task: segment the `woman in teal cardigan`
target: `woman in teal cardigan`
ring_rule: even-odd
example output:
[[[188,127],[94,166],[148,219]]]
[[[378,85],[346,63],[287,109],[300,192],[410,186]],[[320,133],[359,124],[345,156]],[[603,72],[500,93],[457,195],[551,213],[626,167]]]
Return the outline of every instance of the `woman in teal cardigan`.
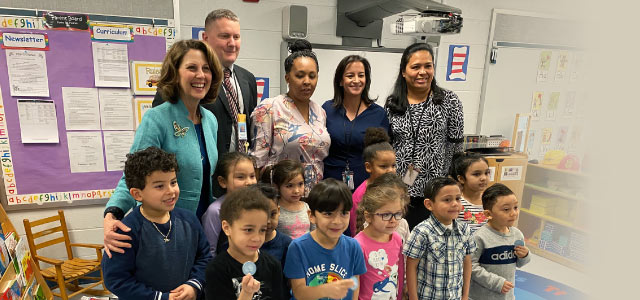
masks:
[[[177,175],[180,192],[176,206],[193,211],[199,219],[212,201],[211,180],[218,159],[217,146],[217,120],[209,110],[202,108],[200,104],[215,101],[222,79],[222,68],[212,49],[204,42],[193,40],[184,40],[175,43],[166,55],[161,70],[161,76],[158,87],[166,102],[146,112],[137,130],[130,152],[134,152],[151,146],[155,146],[176,155],[179,168]],[[127,248],[131,245],[125,241],[131,237],[116,233],[116,229],[129,230],[120,220],[124,217],[125,213],[135,206],[136,202],[130,194],[123,175],[108,202],[104,214],[104,241],[106,253],[111,256],[110,250],[123,253],[122,248]]]

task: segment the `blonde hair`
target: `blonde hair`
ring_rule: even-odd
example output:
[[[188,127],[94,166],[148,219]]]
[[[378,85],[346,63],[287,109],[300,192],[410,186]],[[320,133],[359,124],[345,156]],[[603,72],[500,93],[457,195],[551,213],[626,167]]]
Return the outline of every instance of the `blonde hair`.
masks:
[[[180,80],[179,69],[184,57],[189,50],[200,50],[204,55],[212,75],[211,86],[201,103],[212,103],[216,99],[222,80],[222,67],[214,51],[204,42],[196,40],[182,40],[173,44],[167,53],[164,59],[161,70],[161,76],[158,85],[158,89],[164,100],[173,103],[177,103],[180,92]]]
[[[383,206],[394,201],[399,201],[401,205],[403,212],[405,212],[405,204],[406,202],[398,187],[394,185],[383,185],[381,186],[368,186],[366,191],[361,201],[358,206],[356,221],[356,233],[363,230],[365,219],[365,212],[372,215]]]

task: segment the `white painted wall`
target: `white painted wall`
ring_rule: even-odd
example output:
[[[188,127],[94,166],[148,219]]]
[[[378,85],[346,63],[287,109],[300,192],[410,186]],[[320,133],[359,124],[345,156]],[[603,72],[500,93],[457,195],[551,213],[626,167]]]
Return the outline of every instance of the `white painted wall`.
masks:
[[[241,18],[242,38],[241,53],[237,63],[250,70],[258,77],[270,77],[270,95],[278,95],[280,85],[285,83],[279,78],[282,17],[282,8],[292,4],[308,6],[309,39],[312,43],[341,44],[341,38],[335,36],[337,0],[306,0],[284,1],[261,0],[257,3],[250,3],[237,0],[181,0],[180,5],[180,17],[182,24],[182,38],[191,38],[191,26],[202,27],[206,16],[211,10],[218,8],[230,8]],[[465,133],[475,133],[489,30],[492,9],[496,8],[548,13],[552,10],[557,13],[571,7],[573,1],[534,0],[448,0],[443,3],[463,9],[464,27],[460,35],[442,37],[440,54],[436,59],[437,63],[436,78],[441,86],[455,91],[463,101],[465,116]],[[103,206],[81,206],[76,208],[65,209],[72,242],[102,243],[102,218]],[[449,44],[471,45],[468,69],[468,82],[446,82],[444,79]],[[22,218],[36,219],[56,214],[57,209],[40,209],[27,211],[9,212],[10,218],[20,234],[24,234]],[[402,49],[411,43],[413,38],[394,36],[383,30],[382,46]],[[43,254],[59,258],[63,257],[64,253],[63,249],[47,250]],[[385,18],[385,30],[390,22],[395,21],[396,17]],[[81,251],[80,256],[91,255],[91,251]]]

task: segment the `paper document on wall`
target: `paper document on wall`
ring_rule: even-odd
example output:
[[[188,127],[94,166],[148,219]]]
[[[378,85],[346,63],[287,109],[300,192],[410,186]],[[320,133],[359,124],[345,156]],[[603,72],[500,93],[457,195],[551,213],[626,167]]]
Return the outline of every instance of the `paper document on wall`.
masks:
[[[18,99],[18,110],[22,143],[59,143],[57,120],[55,105],[53,100],[36,100]]]
[[[135,131],[103,131],[107,166],[107,171],[122,171],[124,168],[124,164],[126,160],[126,156],[129,152],[134,139]]]
[[[72,173],[99,172],[104,172],[104,159],[101,132],[67,132],[67,139],[69,152],[70,168]]]
[[[7,69],[9,77],[10,87],[10,92],[11,96],[49,97],[48,79],[46,61],[46,55],[44,51],[14,50],[6,50]]]
[[[130,87],[128,60],[128,52],[126,44],[92,42],[95,84],[96,87]]]
[[[134,120],[131,91],[128,89],[99,89],[100,111],[102,130],[134,130]]]
[[[100,130],[100,122],[98,96],[98,90],[95,88],[62,87],[66,130]]]

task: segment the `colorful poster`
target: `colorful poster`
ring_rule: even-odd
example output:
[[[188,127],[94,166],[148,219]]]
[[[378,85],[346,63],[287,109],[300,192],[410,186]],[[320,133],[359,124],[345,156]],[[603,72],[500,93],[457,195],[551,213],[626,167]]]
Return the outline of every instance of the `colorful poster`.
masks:
[[[552,92],[550,95],[549,100],[546,111],[546,114],[547,120],[555,120],[556,114],[557,109],[560,97],[560,92]]]
[[[267,98],[269,98],[269,78],[265,77],[256,77],[257,90],[257,94],[258,102],[259,102]]]
[[[133,61],[132,60],[130,69],[131,71],[131,85],[133,89],[133,95],[155,95],[157,87],[160,77],[162,62]]]
[[[3,49],[12,49],[35,50],[49,50],[49,42],[47,34],[37,34],[13,33],[5,32],[0,34],[0,41]]]
[[[133,42],[134,38],[133,27],[128,25],[101,24],[95,24],[95,23],[90,26],[91,30],[91,39],[95,41],[101,41],[124,42]]]
[[[542,134],[542,144],[545,145],[549,145],[551,142],[552,133],[553,129],[551,128],[544,128]]]
[[[552,51],[542,51],[540,54],[540,58],[538,66],[537,81],[538,82],[546,82],[548,77],[548,73],[552,56]]]
[[[556,82],[565,80],[566,76],[566,72],[568,68],[569,62],[569,54],[566,52],[560,52],[558,56],[555,78]]]
[[[135,122],[136,122],[135,126],[136,130],[137,128],[140,124],[143,116],[145,112],[152,108],[152,104],[153,100],[152,98],[134,98]]]
[[[534,153],[534,147],[537,134],[535,130],[530,130],[529,133],[529,135],[527,143],[527,155],[531,157]]]
[[[568,126],[561,126],[557,131],[556,135],[555,136],[555,145],[556,145],[555,149],[561,150],[565,148],[569,129]]]
[[[537,91],[539,92],[534,92],[532,100],[531,111],[532,120],[537,120],[540,118],[542,106],[543,98],[543,92]]]
[[[192,27],[192,39],[201,40],[203,40],[203,33],[205,32],[205,28],[203,27]]]
[[[447,72],[446,81],[466,81],[468,61],[470,47],[465,45],[449,45],[449,56],[447,68]]]

